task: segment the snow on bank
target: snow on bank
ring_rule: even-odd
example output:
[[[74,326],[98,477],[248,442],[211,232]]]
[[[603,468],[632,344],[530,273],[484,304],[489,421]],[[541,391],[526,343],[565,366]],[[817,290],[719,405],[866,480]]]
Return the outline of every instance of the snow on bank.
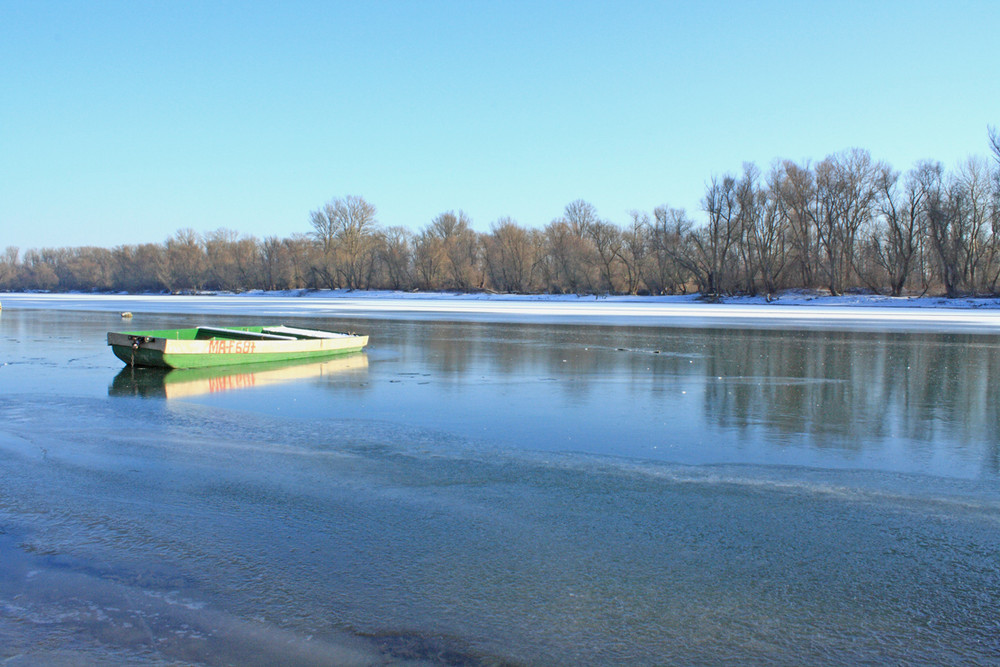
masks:
[[[524,322],[692,327],[718,326],[729,327],[833,328],[879,330],[983,331],[1000,333],[1000,299],[893,298],[874,295],[820,296],[802,292],[786,293],[768,303],[764,297],[727,297],[720,303],[706,303],[694,295],[646,297],[626,296],[524,295],[413,293],[384,291],[298,290],[294,291],[183,295],[3,294],[0,298],[6,307],[74,310],[231,315],[386,318],[499,322]]]

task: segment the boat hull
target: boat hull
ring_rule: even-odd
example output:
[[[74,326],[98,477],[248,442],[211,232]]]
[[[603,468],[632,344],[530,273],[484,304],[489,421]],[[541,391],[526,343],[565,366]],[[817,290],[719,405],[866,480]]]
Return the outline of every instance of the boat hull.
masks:
[[[125,363],[131,365],[185,369],[297,360],[317,359],[361,351],[368,343],[368,336],[312,330],[290,329],[282,327],[234,327],[223,330],[204,328],[108,333],[108,342],[114,354]],[[295,331],[295,337],[266,333],[271,331]],[[315,337],[309,336],[306,332],[319,334]]]

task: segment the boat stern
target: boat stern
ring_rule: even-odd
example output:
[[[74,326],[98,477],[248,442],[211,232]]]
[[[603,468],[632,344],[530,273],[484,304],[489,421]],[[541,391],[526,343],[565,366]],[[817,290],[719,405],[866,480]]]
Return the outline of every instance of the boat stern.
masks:
[[[133,366],[165,366],[163,359],[165,343],[164,339],[143,334],[139,332],[127,332],[123,333],[109,332],[107,336],[107,344],[112,347],[113,354],[127,364]]]

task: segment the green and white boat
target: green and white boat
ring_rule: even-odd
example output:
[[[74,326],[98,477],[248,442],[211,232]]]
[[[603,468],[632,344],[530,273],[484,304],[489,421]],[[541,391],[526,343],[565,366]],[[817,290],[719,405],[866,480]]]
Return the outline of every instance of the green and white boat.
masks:
[[[115,355],[128,365],[174,368],[194,368],[268,362],[315,359],[361,351],[368,343],[368,336],[278,325],[247,327],[200,327],[165,330],[119,332],[108,332],[107,340]]]

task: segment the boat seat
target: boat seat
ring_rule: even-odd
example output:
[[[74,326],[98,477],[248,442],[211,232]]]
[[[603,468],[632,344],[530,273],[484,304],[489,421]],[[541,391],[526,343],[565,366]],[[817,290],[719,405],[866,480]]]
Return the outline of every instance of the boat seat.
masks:
[[[284,334],[292,336],[296,338],[342,338],[348,336],[349,334],[319,330],[294,328],[282,325],[281,326],[269,327],[265,328],[264,331],[276,334]]]
[[[282,340],[284,341],[297,340],[296,336],[283,335],[268,333],[260,333],[235,329],[230,329],[218,327],[199,326],[198,329],[199,333],[203,332],[215,336],[220,336],[228,338],[250,340]]]

